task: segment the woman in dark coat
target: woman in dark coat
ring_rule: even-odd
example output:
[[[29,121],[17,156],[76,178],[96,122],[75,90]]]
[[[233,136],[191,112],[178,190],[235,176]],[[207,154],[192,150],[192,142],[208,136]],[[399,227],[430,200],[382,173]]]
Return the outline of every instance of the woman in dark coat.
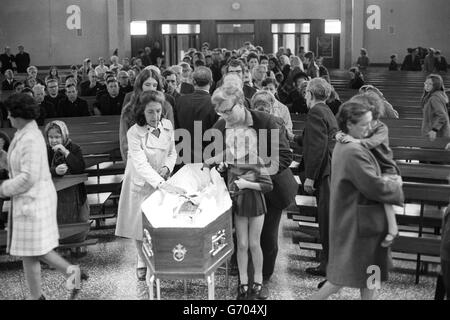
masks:
[[[327,268],[327,281],[313,299],[325,299],[330,295],[336,293],[343,287],[361,288],[361,299],[374,299],[381,282],[386,281],[388,277],[388,269],[391,265],[390,252],[387,248],[382,247],[381,243],[387,231],[387,223],[383,203],[403,206],[404,199],[401,183],[393,180],[383,179],[380,168],[374,155],[359,143],[337,144],[335,147],[332,158],[330,208],[330,237],[329,260]],[[341,106],[337,118],[340,129],[355,138],[360,139],[366,136],[369,132],[372,119],[371,107],[353,102],[347,102]]]
[[[365,84],[363,76],[357,67],[352,67],[351,69],[350,67],[349,73],[351,78],[349,82],[349,86],[351,89],[355,89],[359,90]]]
[[[47,148],[48,160],[52,177],[61,177],[67,174],[80,174],[84,172],[85,168],[85,164],[80,147],[69,139],[69,133],[66,124],[62,121],[56,120],[49,123],[45,128],[45,136],[47,144]],[[57,220],[58,224],[85,222],[89,220],[89,207],[87,203],[87,193],[84,183],[83,183],[61,190],[57,192],[58,201],[57,206]],[[84,241],[87,235],[87,231],[73,237],[67,238],[59,242],[77,242]]]

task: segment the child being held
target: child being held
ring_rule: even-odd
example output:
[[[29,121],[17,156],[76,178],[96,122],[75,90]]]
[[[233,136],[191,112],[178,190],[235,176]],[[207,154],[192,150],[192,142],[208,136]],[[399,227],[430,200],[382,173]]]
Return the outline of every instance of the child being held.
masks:
[[[380,117],[384,111],[382,101],[375,100],[378,99],[372,95],[361,94],[352,98],[351,101],[373,106],[372,107],[372,114],[373,118],[372,125],[372,129],[368,136],[364,139],[356,139],[348,135],[341,132],[338,132],[336,136],[336,140],[342,143],[347,143],[351,142],[355,143],[359,143],[366,148],[368,148],[376,158],[381,170],[383,178],[395,180],[401,182],[400,171],[397,165],[393,159],[393,153],[389,146],[388,128],[384,123],[379,120]],[[392,204],[384,204],[388,225],[388,233],[380,245],[384,247],[390,247],[398,235],[398,227],[395,216],[395,211]]]
[[[264,216],[267,211],[265,200],[263,193],[270,192],[273,187],[271,179],[264,167],[262,160],[258,157],[256,132],[251,128],[245,129],[228,129],[226,137],[226,161],[219,165],[219,171],[227,170],[227,176],[228,188],[233,201],[233,210],[237,241],[237,257],[240,279],[237,298],[241,300],[246,299],[259,299],[262,288],[262,267],[263,259],[260,241],[260,237],[264,221]],[[249,247],[251,252],[254,269],[254,284],[249,291],[247,268]]]

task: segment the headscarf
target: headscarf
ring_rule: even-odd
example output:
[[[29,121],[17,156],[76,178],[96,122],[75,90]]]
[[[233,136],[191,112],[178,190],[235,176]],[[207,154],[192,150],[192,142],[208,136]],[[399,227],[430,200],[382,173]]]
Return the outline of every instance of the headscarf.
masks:
[[[48,131],[56,127],[60,130],[62,137],[62,146],[67,147],[70,142],[68,129],[66,125],[63,121],[58,120],[54,120],[47,124],[44,130],[47,144],[50,148],[48,137]],[[65,160],[65,156],[58,150],[58,151],[54,153],[53,158],[51,161],[50,165],[51,167],[55,167],[66,162]]]
[[[69,132],[66,124],[62,121],[58,120],[54,120],[47,124],[44,130],[44,132],[47,144],[49,144],[48,137],[48,133],[50,129],[57,127],[61,133],[62,137],[62,143],[65,147],[66,146],[71,142],[69,138]]]

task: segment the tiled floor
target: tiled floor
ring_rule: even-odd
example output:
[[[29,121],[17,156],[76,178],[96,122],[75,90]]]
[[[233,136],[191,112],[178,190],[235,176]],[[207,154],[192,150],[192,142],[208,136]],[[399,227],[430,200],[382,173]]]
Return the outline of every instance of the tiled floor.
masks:
[[[101,299],[127,300],[136,299],[135,284],[135,250],[132,241],[113,237],[114,229],[98,231],[92,231],[91,235],[101,238],[96,246],[88,247],[88,252],[85,257],[78,259],[69,258],[74,263],[79,263],[90,275],[89,281],[84,284],[78,298],[86,300]],[[275,273],[269,285],[271,300],[297,300],[306,299],[316,291],[317,283],[322,279],[308,275],[303,271],[308,267],[314,265],[311,252],[300,250],[298,246],[292,243],[291,236],[291,230],[295,229],[295,224],[283,216],[280,228],[280,249]],[[395,266],[409,269],[409,272],[393,270],[390,275],[390,281],[383,285],[379,293],[379,299],[408,300],[434,299],[435,274],[421,276],[419,285],[414,284],[415,277],[413,273],[415,264],[395,261]],[[0,257],[0,300],[11,299],[25,299],[28,293],[23,273],[21,262],[4,255]],[[204,280],[191,280],[187,282],[187,290],[185,294],[182,280],[171,281],[161,280],[161,299],[207,299],[207,286]],[[58,272],[44,267],[42,271],[43,290],[48,299],[67,299],[69,295],[64,286],[65,280]],[[230,277],[230,287],[226,288],[224,271],[219,271],[216,275],[216,299],[222,299],[227,300],[235,298],[237,282],[237,277]],[[355,289],[344,289],[330,299],[359,299],[359,291]]]

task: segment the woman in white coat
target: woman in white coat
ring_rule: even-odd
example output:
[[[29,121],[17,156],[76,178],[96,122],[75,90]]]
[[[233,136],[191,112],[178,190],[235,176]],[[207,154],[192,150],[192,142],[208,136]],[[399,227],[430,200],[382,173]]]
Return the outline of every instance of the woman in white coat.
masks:
[[[136,105],[135,114],[136,123],[127,131],[128,153],[128,159],[119,202],[118,215],[115,235],[135,240],[138,255],[137,270],[138,286],[137,284],[138,299],[148,299],[148,288],[146,282],[146,270],[142,248],[143,232],[141,206],[142,202],[158,188],[164,188],[164,182],[170,175],[176,162],[177,154],[175,149],[174,130],[171,122],[166,119],[161,119],[162,110],[165,99],[163,93],[156,91],[148,91],[140,94]]]
[[[24,272],[31,295],[31,299],[45,300],[41,287],[41,277],[40,260],[54,267],[68,278],[76,268],[79,277],[79,268],[70,264],[56,253],[53,249],[59,246],[59,235],[57,223],[57,196],[49,169],[46,144],[43,136],[35,120],[39,115],[39,108],[32,97],[25,94],[13,94],[5,103],[9,114],[8,118],[11,122],[12,126],[18,130],[15,135],[9,148],[8,161],[10,178],[0,185],[0,197],[11,197],[12,204],[8,219],[8,227],[7,252],[14,256],[21,256],[23,260]],[[72,296],[77,293],[79,288],[72,291]],[[83,275],[83,280],[87,279],[87,275]]]

